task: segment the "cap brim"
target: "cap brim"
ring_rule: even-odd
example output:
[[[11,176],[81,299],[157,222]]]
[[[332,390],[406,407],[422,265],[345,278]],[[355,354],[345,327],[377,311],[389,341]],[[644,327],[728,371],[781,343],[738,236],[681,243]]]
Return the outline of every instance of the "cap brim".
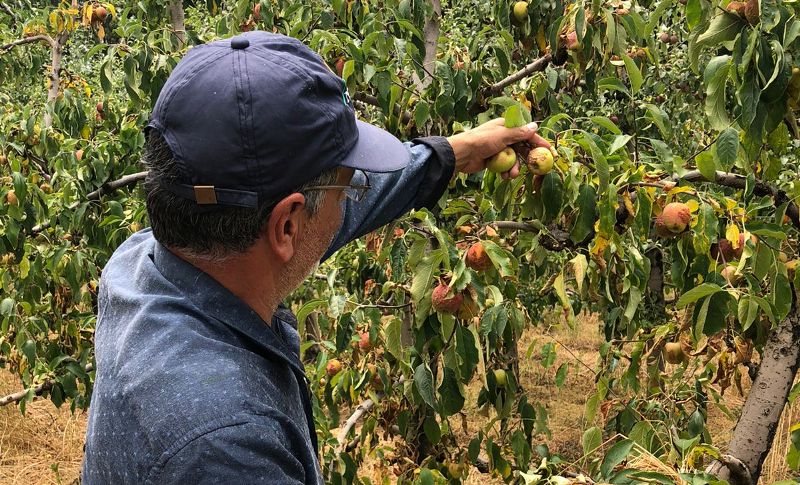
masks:
[[[340,165],[346,167],[372,172],[392,172],[402,169],[410,163],[410,155],[407,148],[399,139],[382,129],[367,123],[357,120],[357,127],[359,131],[359,138],[352,150],[346,155]]]

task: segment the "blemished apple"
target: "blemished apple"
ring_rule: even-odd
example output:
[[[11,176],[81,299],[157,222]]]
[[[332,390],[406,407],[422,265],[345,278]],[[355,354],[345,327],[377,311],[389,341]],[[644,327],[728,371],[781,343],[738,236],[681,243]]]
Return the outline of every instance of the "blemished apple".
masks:
[[[545,175],[553,169],[554,161],[553,155],[550,149],[543,147],[537,147],[530,151],[527,161],[528,166],[532,173],[536,175]]]

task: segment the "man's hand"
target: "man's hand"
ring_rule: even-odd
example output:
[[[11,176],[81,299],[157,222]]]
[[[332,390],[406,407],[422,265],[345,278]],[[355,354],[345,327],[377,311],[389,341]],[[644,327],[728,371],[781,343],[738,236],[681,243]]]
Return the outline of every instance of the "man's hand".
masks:
[[[549,148],[549,144],[537,134],[538,127],[535,122],[519,128],[506,128],[504,118],[497,118],[468,131],[451,136],[447,139],[454,151],[456,159],[456,170],[465,173],[474,173],[485,169],[487,160],[488,159],[508,146],[518,142],[527,142],[534,146],[545,146]],[[501,175],[505,179],[518,177],[520,171],[518,158],[517,163],[508,171]]]

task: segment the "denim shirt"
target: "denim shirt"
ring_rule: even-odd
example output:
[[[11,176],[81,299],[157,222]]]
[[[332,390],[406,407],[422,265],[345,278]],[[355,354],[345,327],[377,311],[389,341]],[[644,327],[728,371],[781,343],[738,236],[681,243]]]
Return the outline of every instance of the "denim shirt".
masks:
[[[96,374],[89,416],[81,481],[87,484],[159,484],[248,483],[319,484],[323,482],[318,459],[317,441],[307,383],[299,356],[300,341],[294,316],[286,308],[279,308],[268,325],[246,304],[211,277],[167,250],[147,229],[133,235],[117,249],[103,271],[98,297],[98,318],[95,336]],[[346,243],[397,218],[411,209],[435,205],[453,173],[454,155],[446,139],[432,136],[406,144],[412,158],[408,168],[389,174],[370,174],[372,189],[361,203],[347,202],[339,231],[325,258]]]

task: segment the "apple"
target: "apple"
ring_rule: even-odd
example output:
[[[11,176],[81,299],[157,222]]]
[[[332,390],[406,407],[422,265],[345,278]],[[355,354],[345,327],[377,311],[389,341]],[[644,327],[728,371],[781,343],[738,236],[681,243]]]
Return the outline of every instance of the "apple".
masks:
[[[106,19],[107,15],[107,11],[105,7],[101,6],[97,7],[98,8],[93,9],[92,16],[96,21],[102,22]]]
[[[512,168],[516,162],[517,159],[515,151],[510,147],[506,147],[505,149],[491,157],[486,164],[486,168],[490,171],[496,173],[501,173],[506,172]]]
[[[450,314],[456,314],[459,310],[463,302],[463,295],[453,292],[453,290],[444,284],[440,284],[432,291],[432,306],[435,311]]]
[[[333,359],[329,360],[326,366],[326,372],[329,377],[333,377],[341,371],[343,367],[341,362],[337,359]]]
[[[497,387],[500,388],[505,388],[507,384],[507,375],[505,370],[501,369],[497,369],[493,371]]]
[[[567,33],[566,40],[566,46],[568,50],[576,51],[580,49],[581,45],[578,39],[577,34],[574,30]]]
[[[7,204],[15,206],[18,205],[19,201],[17,196],[16,195],[14,190],[9,190],[6,195]]]
[[[667,342],[664,348],[664,354],[667,362],[671,364],[678,364],[682,362],[685,358],[685,354],[683,350],[680,342]]]
[[[372,345],[370,340],[370,336],[369,332],[362,332],[360,335],[360,339],[358,345],[359,349],[365,352],[372,350]]]
[[[517,1],[513,7],[513,13],[514,17],[518,22],[523,23],[528,19],[528,3],[525,1]]]
[[[532,173],[536,175],[545,175],[551,171],[554,164],[554,160],[552,152],[550,149],[543,147],[537,147],[530,151],[528,155],[527,164]]]
[[[668,230],[676,234],[678,234],[685,231],[691,220],[691,213],[689,208],[686,204],[679,202],[672,202],[665,206],[660,217],[663,223]]]
[[[742,277],[741,273],[738,273],[736,266],[730,265],[726,265],[721,271],[721,276],[732,286],[736,286],[740,282]]]
[[[83,149],[79,149],[75,151],[75,158],[79,161],[81,161],[84,153],[84,151]]]
[[[492,262],[485,250],[483,243],[477,242],[468,249],[465,260],[467,266],[476,271],[484,271],[492,266]]]
[[[339,77],[343,77],[343,71],[345,63],[345,59],[343,57],[339,57],[335,63],[336,71]]]

